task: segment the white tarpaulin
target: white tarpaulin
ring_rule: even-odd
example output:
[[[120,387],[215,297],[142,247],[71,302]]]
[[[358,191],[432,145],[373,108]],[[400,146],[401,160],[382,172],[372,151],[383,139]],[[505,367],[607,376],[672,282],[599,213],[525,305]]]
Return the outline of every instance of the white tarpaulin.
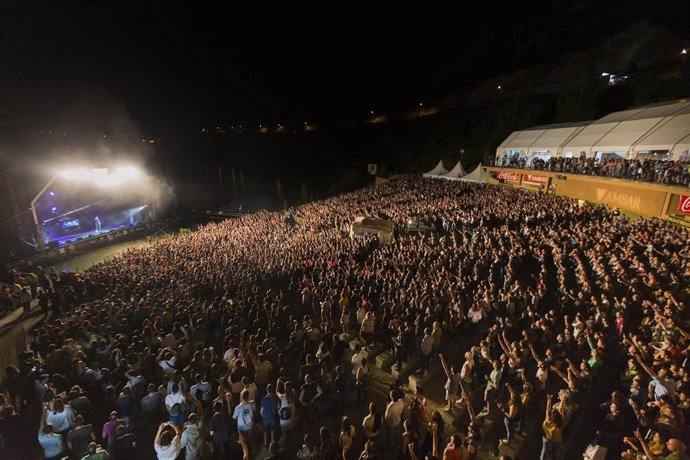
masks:
[[[612,130],[619,122],[612,122],[608,123],[594,123],[587,126],[577,134],[570,139],[562,148],[563,156],[571,156],[576,158],[580,157],[581,152],[584,152],[588,158],[593,156],[592,150],[592,146]]]
[[[533,129],[516,132],[518,133],[508,142],[498,148],[502,151],[523,151],[525,154],[529,148],[545,133],[546,129]]]
[[[611,113],[596,121],[535,127],[531,129],[512,132],[497,149],[496,161],[501,162],[505,153],[522,152],[529,160],[536,157],[547,158],[554,155],[578,158],[583,151],[588,158],[594,157],[598,152],[604,155],[613,154],[635,158],[640,151],[673,150],[672,158],[678,159],[682,153],[690,149],[690,102],[684,99],[652,105]]]
[[[642,151],[674,150],[674,155],[683,150],[682,145],[682,141],[690,135],[690,107],[685,107],[673,116],[666,117],[663,122],[644,136],[634,145],[633,149],[636,153]]]
[[[431,170],[423,174],[424,177],[437,177],[448,172],[445,168],[441,159],[436,166]]]
[[[644,109],[634,114],[627,119],[622,121],[605,136],[596,143],[593,147],[593,152],[627,152],[632,150],[632,146],[644,136],[652,130],[658,127],[667,117],[671,116],[680,110],[685,106],[675,103],[649,107]]]
[[[464,170],[460,161],[459,160],[453,169],[452,169],[447,173],[440,176],[441,177],[451,179],[457,179],[466,175],[467,175],[466,171]]]
[[[484,177],[485,173],[481,165],[478,165],[473,171],[466,175],[458,179],[464,181],[479,182],[483,182]]]
[[[580,123],[563,126],[559,126],[549,127],[539,139],[535,141],[529,149],[527,154],[528,158],[538,154],[546,154],[550,156],[557,155],[559,154],[560,148],[564,143],[585,128],[586,124]]]

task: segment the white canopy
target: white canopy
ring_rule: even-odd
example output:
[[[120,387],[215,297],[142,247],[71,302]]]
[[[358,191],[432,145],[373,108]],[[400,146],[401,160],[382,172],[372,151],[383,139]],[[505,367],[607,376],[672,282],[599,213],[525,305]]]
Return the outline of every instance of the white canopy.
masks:
[[[530,146],[527,156],[530,157],[534,156],[535,154],[544,153],[551,155],[560,155],[560,146],[562,145],[581,131],[586,127],[586,123],[575,123],[571,124],[559,125],[546,129],[543,135]]]
[[[431,170],[426,173],[423,174],[424,177],[437,177],[448,172],[445,168],[441,159],[436,166]]]
[[[464,181],[479,182],[483,182],[484,176],[485,174],[483,168],[479,164],[473,171],[466,175],[458,179]]]
[[[441,176],[441,177],[451,179],[456,179],[461,177],[467,175],[466,171],[464,170],[460,161],[458,161],[454,168],[447,173],[442,175]]]
[[[641,110],[618,124],[606,135],[596,143],[593,147],[594,152],[602,151],[607,152],[628,152],[634,144],[653,129],[658,127],[666,118],[671,116],[683,108],[683,105],[677,104],[667,104],[665,105],[651,107]]]
[[[688,140],[690,136],[690,107],[685,107],[676,114],[676,115],[665,117],[661,123],[655,128],[645,135],[634,145],[633,150],[636,154],[642,151],[669,150],[673,150],[673,157],[676,158],[683,150],[687,150]]]
[[[499,149],[502,151],[508,150],[515,151],[523,151],[526,153],[529,148],[545,133],[546,129],[530,129],[528,130],[520,131],[516,132],[511,135],[510,141],[504,143]]]
[[[678,158],[681,153],[690,149],[690,102],[684,99],[652,105],[611,113],[596,121],[535,127],[527,130],[513,132],[496,150],[496,158],[499,162],[505,153],[511,151],[522,151],[528,159],[539,156],[544,157],[556,156],[579,157],[582,151],[588,157],[592,157],[597,153],[625,155],[629,158],[635,158],[640,151],[665,150],[673,150],[673,158]]]

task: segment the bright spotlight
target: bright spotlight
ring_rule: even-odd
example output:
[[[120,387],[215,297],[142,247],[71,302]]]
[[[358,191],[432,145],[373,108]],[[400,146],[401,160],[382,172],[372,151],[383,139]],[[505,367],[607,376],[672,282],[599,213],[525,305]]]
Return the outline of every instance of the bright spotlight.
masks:
[[[90,182],[99,186],[118,186],[142,176],[142,172],[139,168],[132,166],[119,166],[111,170],[108,168],[83,168],[85,167],[64,170],[60,175],[66,180],[82,182]]]

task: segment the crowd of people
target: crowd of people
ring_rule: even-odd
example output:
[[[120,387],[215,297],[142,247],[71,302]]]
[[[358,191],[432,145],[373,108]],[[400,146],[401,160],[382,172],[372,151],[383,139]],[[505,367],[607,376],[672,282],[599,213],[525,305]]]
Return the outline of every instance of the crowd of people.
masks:
[[[472,459],[517,450],[516,433],[524,433],[541,447],[541,458],[557,458],[567,443],[586,459],[686,458],[690,409],[690,330],[685,305],[690,294],[690,245],[687,230],[659,220],[630,220],[600,206],[584,205],[568,198],[484,185],[407,177],[282,212],[260,212],[205,226],[187,235],[165,238],[148,247],[129,250],[82,273],[40,273],[37,292],[53,315],[30,332],[22,361],[4,370],[0,399],[0,458],[22,458],[40,446],[46,459],[158,458],[317,459]],[[376,369],[369,353],[377,346],[392,349],[397,370],[418,361],[420,375],[441,371],[446,398],[436,410],[421,386],[411,394],[399,380],[383,390],[372,381]],[[375,234],[352,238],[345,229],[358,215],[391,219],[399,231],[391,244],[380,244]],[[413,215],[436,228],[430,232],[403,232],[406,221]],[[497,445],[488,446],[487,426],[504,434]],[[582,414],[594,414],[595,423],[577,426]],[[347,340],[359,337],[350,357]],[[577,443],[587,434],[589,445]]]
[[[545,171],[611,177],[673,185],[686,186],[690,185],[690,162],[665,159],[648,158],[643,160],[639,159],[632,160],[616,158],[599,159],[582,157],[576,158],[551,157],[545,160],[537,157],[530,161],[524,156],[512,156],[505,154],[497,164],[498,166]]]

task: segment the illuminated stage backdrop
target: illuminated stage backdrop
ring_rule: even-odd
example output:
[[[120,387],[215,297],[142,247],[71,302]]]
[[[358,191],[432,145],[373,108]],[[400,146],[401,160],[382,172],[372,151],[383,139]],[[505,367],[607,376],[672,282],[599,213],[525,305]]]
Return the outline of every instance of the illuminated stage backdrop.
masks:
[[[98,164],[83,168],[72,169],[63,171],[52,179],[32,201],[32,210],[40,242],[44,246],[60,246],[125,228],[140,225],[153,219],[152,198],[152,186],[150,178],[136,167]]]

